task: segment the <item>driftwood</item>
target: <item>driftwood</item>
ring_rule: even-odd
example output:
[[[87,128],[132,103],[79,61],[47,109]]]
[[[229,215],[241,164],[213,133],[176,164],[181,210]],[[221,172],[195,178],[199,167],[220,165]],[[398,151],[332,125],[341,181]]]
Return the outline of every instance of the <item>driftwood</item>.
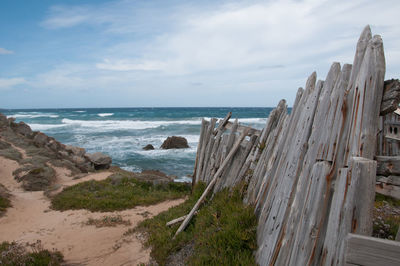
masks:
[[[346,250],[345,261],[346,265],[362,265],[366,266],[385,265],[400,265],[400,242],[390,240],[375,238],[353,234],[349,234],[346,239]]]
[[[187,216],[188,215],[184,215],[184,216],[174,219],[166,223],[166,226],[171,226],[184,220]],[[193,214],[196,215],[198,212],[197,211]]]
[[[247,136],[248,132],[247,128],[241,135],[240,137],[232,148],[221,166],[218,170],[209,184],[193,208],[189,213],[181,225],[178,229],[175,234],[175,236],[185,229],[191,219],[211,190],[217,179],[225,168],[229,163],[231,159],[232,158],[239,147],[243,139]]]

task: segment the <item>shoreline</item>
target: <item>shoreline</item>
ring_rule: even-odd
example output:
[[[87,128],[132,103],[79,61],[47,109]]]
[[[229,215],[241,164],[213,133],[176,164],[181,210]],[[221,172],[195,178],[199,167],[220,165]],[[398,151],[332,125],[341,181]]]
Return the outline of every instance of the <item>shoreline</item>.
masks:
[[[50,208],[50,197],[60,192],[63,188],[89,180],[103,180],[107,178],[120,168],[111,165],[111,160],[102,161],[90,160],[83,161],[83,151],[78,147],[69,147],[60,143],[40,132],[32,132],[24,122],[16,123],[11,119],[0,115],[0,183],[4,185],[10,195],[11,205],[0,219],[0,242],[5,241],[23,243],[33,243],[39,240],[44,248],[49,250],[56,249],[62,253],[67,263],[83,263],[87,265],[114,265],[148,263],[150,259],[150,249],[142,247],[141,235],[124,235],[127,230],[142,221],[183,202],[184,198],[163,201],[159,203],[147,206],[139,206],[121,211],[103,212],[93,212],[86,210],[76,210],[58,211]],[[24,179],[31,164],[35,167],[47,167],[53,169],[55,173],[51,184],[38,188]],[[132,173],[135,177],[156,184],[172,181],[169,177],[158,171],[148,171],[143,173]],[[119,225],[112,227],[98,227],[86,223],[91,219],[105,219],[105,217],[122,217],[130,225]],[[55,156],[42,163],[43,155]],[[23,179],[19,182],[14,178],[17,176]],[[101,171],[95,170],[96,166],[100,166]],[[25,170],[16,174],[19,168]],[[37,135],[43,140],[40,144]],[[26,191],[27,188],[34,191]]]

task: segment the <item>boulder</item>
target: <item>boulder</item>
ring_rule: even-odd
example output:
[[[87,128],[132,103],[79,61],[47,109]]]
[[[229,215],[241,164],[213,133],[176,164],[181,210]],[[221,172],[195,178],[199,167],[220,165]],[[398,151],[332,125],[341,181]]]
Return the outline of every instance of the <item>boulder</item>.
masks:
[[[141,173],[135,174],[135,178],[142,181],[145,181],[153,183],[154,185],[165,184],[173,181],[173,178],[172,178],[168,176],[164,173],[158,170],[143,170]]]
[[[65,148],[66,151],[76,156],[83,156],[86,152],[87,151],[83,148],[82,148],[75,146],[70,145],[66,145]]]
[[[33,133],[30,127],[30,126],[23,122],[18,122],[20,123],[13,123],[12,125],[12,129],[17,133],[27,137],[31,137]]]
[[[155,149],[153,145],[149,144],[147,145],[144,147],[143,146],[143,150],[154,150]]]
[[[7,117],[1,113],[0,114],[0,125],[2,126],[7,125]]]
[[[43,133],[42,132],[38,132],[33,139],[34,144],[37,146],[42,147],[46,145],[49,141],[49,137]]]
[[[172,137],[168,137],[163,143],[161,146],[162,149],[176,149],[185,148],[189,148],[187,140],[183,137],[173,136]]]
[[[54,169],[50,167],[45,166],[45,167],[36,168],[31,170],[26,174],[21,177],[20,177],[18,181],[22,181],[22,186],[25,190],[30,191],[39,191],[44,190],[51,186],[54,182],[56,179],[56,174]]]
[[[92,163],[95,170],[106,169],[108,169],[110,166],[112,162],[112,161],[111,157],[107,155],[100,152],[95,152],[97,153],[89,154],[91,153],[86,153],[86,158],[88,158],[91,163]]]

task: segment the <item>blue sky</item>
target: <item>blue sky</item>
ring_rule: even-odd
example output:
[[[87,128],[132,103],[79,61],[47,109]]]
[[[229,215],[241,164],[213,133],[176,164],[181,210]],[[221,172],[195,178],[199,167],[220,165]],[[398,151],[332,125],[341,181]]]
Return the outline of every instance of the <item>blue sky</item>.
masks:
[[[374,34],[380,34],[384,41],[387,68],[386,78],[398,78],[400,71],[400,1],[396,0],[332,0],[224,1],[145,1],[121,0],[113,1],[43,0],[37,1],[1,0],[0,8],[0,108],[120,107],[203,106],[275,106],[282,97],[292,104],[298,87],[303,86],[308,75],[315,71],[323,80],[332,62],[352,63],[356,42],[364,26],[370,24]]]

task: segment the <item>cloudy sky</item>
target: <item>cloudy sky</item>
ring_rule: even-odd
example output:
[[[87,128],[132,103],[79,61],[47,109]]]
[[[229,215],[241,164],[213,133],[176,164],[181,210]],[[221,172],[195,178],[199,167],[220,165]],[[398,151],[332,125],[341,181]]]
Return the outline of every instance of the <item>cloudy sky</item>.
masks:
[[[332,62],[352,63],[357,38],[365,25],[370,24],[374,34],[380,34],[384,41],[387,69],[386,78],[399,78],[400,70],[400,0],[315,0],[241,1],[207,0],[203,1],[163,0],[118,0],[114,1],[42,0],[38,1],[0,0],[0,108],[122,107],[197,106],[275,106],[282,97],[292,104],[298,87],[303,86],[307,77],[315,70],[320,80],[324,78]]]

